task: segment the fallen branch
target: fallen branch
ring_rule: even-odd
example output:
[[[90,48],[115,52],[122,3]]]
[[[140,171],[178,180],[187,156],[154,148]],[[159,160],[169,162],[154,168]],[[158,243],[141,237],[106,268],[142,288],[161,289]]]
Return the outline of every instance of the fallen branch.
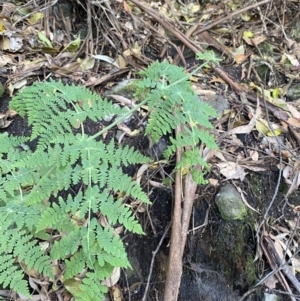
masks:
[[[176,171],[175,184],[175,190],[174,207],[172,221],[172,227],[170,247],[169,258],[166,280],[164,296],[164,300],[175,301],[178,295],[182,272],[182,251],[181,228],[181,224],[182,210],[181,206],[182,198],[182,172],[181,168]],[[176,152],[176,162],[181,161],[182,155],[182,150],[180,147]],[[180,126],[176,130],[176,135],[180,132]]]

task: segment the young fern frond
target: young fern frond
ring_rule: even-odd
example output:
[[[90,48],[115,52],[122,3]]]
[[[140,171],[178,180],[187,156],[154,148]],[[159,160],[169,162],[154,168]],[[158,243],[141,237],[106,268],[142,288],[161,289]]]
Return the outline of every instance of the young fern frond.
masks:
[[[155,143],[162,135],[167,134],[171,135],[176,127],[181,128],[181,132],[177,135],[170,139],[171,143],[164,154],[166,159],[170,158],[178,148],[187,148],[184,152],[183,157],[185,159],[178,163],[177,167],[190,168],[191,172],[197,165],[208,166],[197,151],[190,152],[190,148],[195,149],[200,142],[205,143],[208,148],[217,148],[213,135],[208,131],[213,127],[209,120],[210,117],[218,117],[215,111],[212,107],[201,101],[192,89],[189,80],[189,76],[184,72],[183,68],[165,63],[155,62],[148,68],[140,73],[144,78],[139,82],[136,95],[145,97],[145,90],[149,91],[146,96],[150,112],[150,117],[146,129],[146,133],[150,135]],[[198,176],[193,178],[198,183],[203,183],[198,174],[194,169],[193,174]]]

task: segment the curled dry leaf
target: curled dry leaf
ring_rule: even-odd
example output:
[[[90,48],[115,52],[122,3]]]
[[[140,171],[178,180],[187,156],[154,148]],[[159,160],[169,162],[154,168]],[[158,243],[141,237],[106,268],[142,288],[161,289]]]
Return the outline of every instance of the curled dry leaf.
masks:
[[[114,268],[112,273],[111,276],[103,281],[102,280],[102,285],[106,286],[107,287],[111,287],[115,285],[118,281],[120,277],[120,267],[115,267],[117,268]]]
[[[15,112],[17,111],[9,110],[4,114],[0,114],[0,128],[6,128],[10,125],[13,120],[8,120],[8,118],[14,117],[17,113]]]
[[[300,119],[300,113],[295,107],[293,104],[287,103],[286,105],[292,115],[292,117],[297,118],[299,121]]]
[[[113,301],[121,301],[123,300],[121,288],[120,290],[119,286],[115,286],[111,289],[112,291],[111,296]]]
[[[110,94],[112,95],[106,95],[110,97],[111,97],[117,101],[124,105],[126,105],[132,108],[134,108],[136,106],[134,102],[132,100],[120,95]]]
[[[300,128],[300,120],[297,118],[291,117],[287,119],[287,123],[291,126],[295,127]]]
[[[251,206],[250,205],[247,201],[241,188],[235,185],[236,188],[240,194],[243,201],[246,206],[252,210],[258,213],[260,212],[258,211]]]
[[[298,171],[297,169],[294,174],[294,178],[292,179],[292,183],[290,187],[289,188],[288,192],[286,194],[286,198],[289,195],[295,190],[299,187],[300,183],[300,171],[298,167]]]
[[[222,162],[217,164],[216,165],[220,168],[220,172],[227,180],[230,179],[239,179],[242,181],[243,181],[247,173],[245,172],[244,168],[239,165],[238,163],[232,162]]]

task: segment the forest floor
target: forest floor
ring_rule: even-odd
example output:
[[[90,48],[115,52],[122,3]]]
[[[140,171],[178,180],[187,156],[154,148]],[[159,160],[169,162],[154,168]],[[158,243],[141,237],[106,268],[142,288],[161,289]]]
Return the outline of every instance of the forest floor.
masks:
[[[300,4],[298,0],[248,1],[244,0],[212,1],[136,1],[72,1],[0,1],[0,80],[5,90],[0,101],[0,131],[16,135],[25,135],[31,131],[26,122],[9,109],[9,100],[21,89],[35,82],[55,78],[85,86],[102,96],[119,83],[136,77],[137,72],[144,69],[157,59],[184,67],[187,72],[192,72],[200,63],[196,58],[196,53],[211,50],[222,60],[219,66],[206,66],[191,77],[191,84],[200,99],[204,99],[217,108],[220,100],[229,104],[219,111],[220,118],[212,120],[219,149],[208,160],[210,171],[206,176],[209,184],[199,186],[193,206],[189,232],[183,259],[183,273],[178,300],[263,300],[269,296],[279,295],[282,300],[300,300],[298,273],[300,269],[299,245],[300,233],[299,216],[300,152]],[[143,182],[153,205],[136,212],[146,234],[142,236],[125,233],[123,238],[133,270],[123,270],[118,282],[110,287],[107,300],[162,300],[167,269],[173,202],[173,186],[163,184],[163,174],[171,173],[175,163],[170,161],[149,172]],[[224,222],[213,200],[221,187],[228,183],[234,185],[241,195],[249,213],[246,219],[240,222]],[[30,282],[34,300],[72,300],[62,282],[58,292],[49,284],[43,289],[43,280],[36,279],[35,285]],[[140,137],[125,137],[122,141],[147,153],[149,146],[148,140]],[[116,135],[117,129],[111,129],[110,136]],[[139,167],[137,167],[131,171],[133,178]],[[131,131],[136,123],[132,120]],[[3,297],[8,295],[2,289]]]

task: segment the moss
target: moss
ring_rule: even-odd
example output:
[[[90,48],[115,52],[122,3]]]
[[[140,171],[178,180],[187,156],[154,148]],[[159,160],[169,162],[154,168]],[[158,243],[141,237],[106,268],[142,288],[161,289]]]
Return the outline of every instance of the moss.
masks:
[[[246,259],[245,266],[245,275],[246,281],[249,286],[253,285],[256,281],[257,279],[255,271],[255,266],[253,262],[253,257],[248,255]]]
[[[261,200],[264,193],[264,189],[260,174],[256,173],[252,173],[254,174],[251,174],[250,184],[251,190],[255,197]]]
[[[256,281],[255,266],[253,262],[253,255],[248,246],[248,242],[252,235],[253,216],[251,214],[245,222],[240,222],[224,223],[220,224],[220,228],[216,242],[216,244],[213,248],[212,254],[216,261],[219,262],[219,267],[222,273],[226,275],[228,279],[232,280],[233,284],[239,283],[243,283],[248,286],[252,285]]]

